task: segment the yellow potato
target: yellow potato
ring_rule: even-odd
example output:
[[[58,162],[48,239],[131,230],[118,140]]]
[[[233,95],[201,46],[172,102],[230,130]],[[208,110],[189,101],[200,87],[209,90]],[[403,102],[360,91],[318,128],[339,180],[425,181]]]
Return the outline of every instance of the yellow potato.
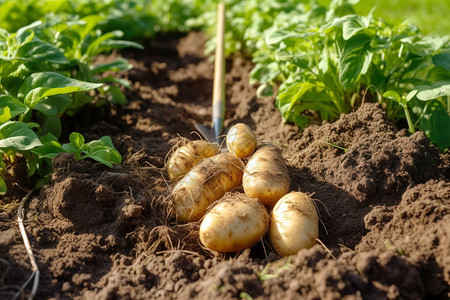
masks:
[[[246,166],[243,177],[243,186],[246,196],[258,198],[265,206],[272,206],[283,196],[289,191],[290,184],[290,180],[287,167],[281,155],[280,151],[276,146],[268,144],[261,147],[251,156]]]
[[[270,226],[269,233],[272,244],[277,253],[284,256],[296,254],[299,250],[312,247],[315,244],[318,237],[318,215],[312,199],[307,194],[299,192],[291,192],[279,200],[274,207],[271,213]]]
[[[202,159],[216,155],[219,151],[217,144],[210,143],[204,140],[196,140],[194,141],[190,141],[184,145],[176,149],[170,157],[168,161],[166,166],[168,175],[172,179],[179,180],[193,167]]]
[[[172,192],[172,197],[177,218],[181,222],[198,221],[204,214],[211,203],[223,197],[225,193],[231,190],[240,184],[242,179],[243,167],[242,162],[231,153],[221,153],[212,157],[204,159],[187,173],[178,183],[174,188]]]
[[[231,127],[227,135],[226,140],[227,147],[230,152],[234,153],[237,157],[242,159],[252,154],[256,150],[257,146],[257,142],[256,137],[252,130],[246,125],[242,123],[238,123]]]
[[[258,199],[248,197],[244,194],[235,194],[221,200],[214,205],[205,215],[200,226],[199,234],[201,242],[206,248],[220,252],[237,252],[253,246],[266,234],[269,224],[269,216],[265,208]]]

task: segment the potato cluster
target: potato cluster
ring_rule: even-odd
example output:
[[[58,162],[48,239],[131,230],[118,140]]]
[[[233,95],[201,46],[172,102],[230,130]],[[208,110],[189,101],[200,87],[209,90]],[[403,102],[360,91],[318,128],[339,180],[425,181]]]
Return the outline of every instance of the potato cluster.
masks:
[[[281,255],[292,255],[304,248],[308,248],[315,244],[318,234],[318,217],[314,203],[307,194],[299,192],[289,192],[290,180],[287,168],[280,151],[274,144],[258,144],[255,134],[247,125],[240,123],[230,128],[226,138],[227,151],[221,152],[216,144],[203,141],[190,141],[173,152],[166,166],[169,177],[174,180],[179,180],[172,190],[171,195],[177,220],[182,223],[201,221],[199,233],[200,241],[206,248],[220,252],[237,252],[253,246],[261,240],[268,231],[274,249]],[[227,193],[242,185],[243,192]]]

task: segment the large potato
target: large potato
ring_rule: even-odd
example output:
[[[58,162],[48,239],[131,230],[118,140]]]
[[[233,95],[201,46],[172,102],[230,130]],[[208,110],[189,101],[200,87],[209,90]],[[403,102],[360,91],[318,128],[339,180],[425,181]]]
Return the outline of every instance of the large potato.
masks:
[[[290,180],[286,165],[281,155],[280,151],[275,145],[268,144],[259,148],[250,158],[246,166],[243,177],[243,186],[246,196],[258,198],[265,206],[272,206],[283,196],[289,191],[290,184]]]
[[[178,183],[174,188],[172,192],[172,197],[177,218],[181,222],[198,221],[204,214],[211,203],[223,197],[225,193],[237,186],[241,183],[243,166],[242,162],[231,153],[222,153],[212,157],[203,160],[186,174]]]
[[[197,140],[193,141],[190,141],[175,150],[170,157],[166,165],[168,175],[172,179],[179,180],[193,167],[200,161],[205,158],[214,156],[219,152],[218,145],[208,142],[204,140]]]
[[[257,146],[257,140],[255,135],[251,129],[246,125],[242,123],[239,123],[232,126],[227,134],[226,138],[226,142],[228,150],[236,155],[237,157],[242,159],[252,154],[256,150]]]
[[[277,253],[284,256],[296,254],[299,250],[312,247],[315,244],[318,237],[318,215],[312,199],[307,194],[299,192],[291,192],[280,199],[276,204],[271,212],[270,227],[269,233],[272,244]]]
[[[269,216],[265,208],[258,199],[249,197],[244,194],[234,194],[218,202],[205,215],[200,226],[199,234],[201,243],[209,249],[221,252],[237,252],[251,247],[261,240],[268,230],[269,222]]]

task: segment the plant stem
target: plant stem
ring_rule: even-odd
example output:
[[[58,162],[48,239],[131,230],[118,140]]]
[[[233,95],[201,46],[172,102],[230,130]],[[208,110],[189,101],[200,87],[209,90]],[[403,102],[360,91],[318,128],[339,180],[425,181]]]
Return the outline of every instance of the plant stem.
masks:
[[[426,112],[428,108],[430,102],[428,101],[427,101],[423,110],[421,114],[414,124],[414,126],[413,124],[414,128],[418,125],[421,119],[422,119]]]
[[[30,190],[21,202],[19,206],[18,213],[18,217],[17,219],[22,237],[32,268],[32,273],[27,280],[21,287],[14,297],[14,299],[18,298],[21,294],[23,295],[25,289],[29,282],[33,279],[33,283],[31,291],[28,295],[27,299],[32,299],[36,294],[39,282],[39,269],[31,247],[29,241],[23,222],[24,214],[23,215],[24,206],[28,200],[34,190]]]
[[[415,130],[414,125],[410,116],[409,109],[408,111],[407,103],[402,103],[401,106],[403,107],[407,121],[410,134],[416,133],[415,132]]]

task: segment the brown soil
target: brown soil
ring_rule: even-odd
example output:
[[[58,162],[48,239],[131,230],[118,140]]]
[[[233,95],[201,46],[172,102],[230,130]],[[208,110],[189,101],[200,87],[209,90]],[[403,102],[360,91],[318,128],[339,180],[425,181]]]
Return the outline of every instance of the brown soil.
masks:
[[[26,208],[26,229],[41,272],[37,299],[300,299],[447,299],[450,295],[450,200],[449,155],[441,155],[420,131],[410,136],[387,121],[379,104],[368,104],[332,123],[312,126],[301,132],[293,125],[283,125],[272,99],[255,99],[255,87],[248,85],[251,64],[238,56],[227,62],[227,126],[237,122],[245,122],[254,130],[259,140],[279,144],[289,168],[292,189],[311,193],[317,202],[321,218],[320,243],[291,257],[281,258],[271,248],[269,239],[240,253],[221,255],[202,249],[196,234],[199,224],[177,225],[170,213],[168,196],[172,183],[166,179],[163,168],[166,154],[182,137],[197,138],[193,133],[195,121],[205,123],[209,120],[213,72],[213,63],[203,53],[203,34],[193,33],[186,36],[162,36],[148,43],[145,51],[127,51],[122,53],[136,68],[122,75],[132,81],[134,90],[126,92],[130,103],[123,107],[86,108],[74,119],[68,121],[66,131],[78,130],[89,139],[110,135],[124,159],[124,163],[111,169],[90,160],[76,162],[68,153],[55,157],[51,183],[33,196]],[[9,299],[30,273],[30,266],[15,218],[17,203],[25,192],[17,189],[6,197],[17,200],[4,208],[0,216],[0,298]],[[11,173],[18,182],[24,179]]]

